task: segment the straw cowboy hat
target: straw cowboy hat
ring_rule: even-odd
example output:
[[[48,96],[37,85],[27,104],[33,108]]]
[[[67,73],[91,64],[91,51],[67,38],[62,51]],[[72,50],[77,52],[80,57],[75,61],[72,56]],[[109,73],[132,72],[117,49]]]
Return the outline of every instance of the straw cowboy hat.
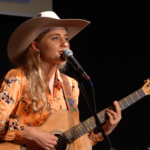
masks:
[[[69,40],[71,39],[77,34],[90,23],[89,21],[78,19],[61,19],[52,11],[46,11],[40,13],[35,17],[31,19],[28,20],[22,24],[14,31],[9,40],[7,50],[8,56],[10,60],[13,64],[17,64],[18,61],[21,56],[27,49],[31,43],[33,41],[43,32],[52,27],[65,27],[69,36]]]

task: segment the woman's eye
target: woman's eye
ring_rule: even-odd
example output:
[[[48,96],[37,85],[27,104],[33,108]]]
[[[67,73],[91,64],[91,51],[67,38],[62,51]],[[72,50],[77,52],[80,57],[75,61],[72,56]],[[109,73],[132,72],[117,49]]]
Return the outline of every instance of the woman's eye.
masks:
[[[57,37],[53,37],[52,40],[57,40],[59,38]]]
[[[68,40],[69,42],[69,38],[65,38],[67,42]]]

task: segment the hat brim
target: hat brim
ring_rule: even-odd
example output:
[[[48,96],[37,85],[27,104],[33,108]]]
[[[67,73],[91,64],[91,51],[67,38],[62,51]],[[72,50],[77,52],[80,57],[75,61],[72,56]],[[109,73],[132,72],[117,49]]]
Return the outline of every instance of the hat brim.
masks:
[[[55,19],[47,17],[42,17],[38,18],[37,16],[37,18],[33,18],[25,22],[18,27],[13,33],[10,38],[8,42],[7,50],[8,56],[10,60],[13,64],[17,64],[18,61],[21,56],[29,46],[31,43],[33,41],[43,32],[51,27],[56,27],[58,26],[65,27],[67,31],[68,37],[69,35],[69,40],[71,39],[77,34],[90,23],[89,21],[78,19]]]

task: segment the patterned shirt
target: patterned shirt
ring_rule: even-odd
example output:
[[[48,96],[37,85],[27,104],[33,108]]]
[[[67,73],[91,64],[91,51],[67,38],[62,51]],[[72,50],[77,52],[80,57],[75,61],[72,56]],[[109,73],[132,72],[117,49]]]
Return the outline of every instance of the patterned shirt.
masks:
[[[27,79],[22,69],[18,68],[19,69],[13,69],[8,72],[3,81],[1,86],[0,93],[0,139],[8,141],[16,139],[21,140],[23,137],[24,126],[40,126],[45,123],[45,121],[49,118],[52,113],[58,110],[63,109],[67,109],[62,88],[63,87],[63,83],[58,69],[56,72],[54,84],[54,89],[53,96],[51,93],[48,86],[46,92],[47,96],[49,103],[50,101],[51,106],[49,110],[45,110],[41,115],[39,112],[31,113],[28,112],[26,107],[28,102],[30,102],[30,100],[29,99],[25,99],[23,95],[24,95],[23,91],[24,91],[27,81]],[[77,105],[78,105],[78,103],[79,91],[77,82],[72,78],[65,76],[67,77],[71,87],[73,93],[73,97]],[[88,133],[92,145],[95,145],[98,140],[99,142],[99,140],[96,135],[92,132],[92,134]],[[49,84],[49,78],[46,77],[46,84]]]

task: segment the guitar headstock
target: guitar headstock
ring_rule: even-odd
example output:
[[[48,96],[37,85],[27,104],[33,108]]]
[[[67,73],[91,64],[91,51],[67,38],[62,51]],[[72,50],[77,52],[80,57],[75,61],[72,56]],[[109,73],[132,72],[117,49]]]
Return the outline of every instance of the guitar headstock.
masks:
[[[146,79],[148,80],[144,80],[145,83],[143,87],[142,88],[144,91],[146,95],[150,95],[150,78]]]

